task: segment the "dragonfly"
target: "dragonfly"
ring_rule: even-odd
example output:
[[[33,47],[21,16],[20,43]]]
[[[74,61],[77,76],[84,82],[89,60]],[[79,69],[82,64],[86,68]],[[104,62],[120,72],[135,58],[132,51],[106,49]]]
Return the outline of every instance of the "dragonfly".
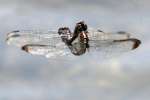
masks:
[[[101,54],[105,54],[109,55],[110,53],[113,54],[117,53],[122,54],[126,52],[131,51],[136,49],[140,46],[141,42],[139,39],[131,37],[131,34],[128,33],[123,31],[118,32],[114,33],[110,33],[104,32],[98,29],[87,28],[85,29],[85,27],[80,27],[82,26],[81,24],[87,25],[83,23],[85,22],[80,22],[78,23],[77,23],[74,31],[74,35],[77,32],[80,34],[73,39],[73,33],[71,33],[69,28],[65,27],[61,28],[60,27],[58,31],[46,31],[26,30],[19,30],[13,31],[7,34],[7,36],[6,40],[7,44],[19,47],[22,50],[33,55],[39,55],[44,56],[49,58],[53,57],[68,56],[82,56],[80,55],[96,52],[100,52]],[[71,43],[69,45],[67,40],[71,40],[72,39]],[[84,48],[82,51],[81,48]],[[85,30],[81,30],[84,28]],[[80,48],[79,50],[77,49]],[[79,54],[77,53],[80,52]]]

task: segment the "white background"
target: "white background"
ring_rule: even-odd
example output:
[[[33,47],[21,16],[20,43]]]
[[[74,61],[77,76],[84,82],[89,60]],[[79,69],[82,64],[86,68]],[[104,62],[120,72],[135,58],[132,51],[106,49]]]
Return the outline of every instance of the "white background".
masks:
[[[0,100],[101,100],[150,100],[150,71],[150,61],[149,63],[150,55],[150,45],[149,47],[150,39],[150,13],[149,15],[150,7],[150,1],[146,0],[52,0],[0,0],[0,57]],[[47,59],[43,57],[33,56],[22,51],[18,48],[12,46],[8,46],[5,42],[6,37],[7,33],[17,29],[42,30],[56,30],[60,27],[65,26],[69,26],[72,30],[76,22],[80,21],[83,20],[91,27],[98,28],[106,32],[114,32],[122,30],[132,33],[133,36],[138,38],[142,41],[142,45],[138,49],[124,54],[117,58],[114,58],[110,60],[105,60],[97,55],[91,57],[87,56],[81,57],[77,57],[76,59],[70,60],[67,58],[55,60],[56,59]]]

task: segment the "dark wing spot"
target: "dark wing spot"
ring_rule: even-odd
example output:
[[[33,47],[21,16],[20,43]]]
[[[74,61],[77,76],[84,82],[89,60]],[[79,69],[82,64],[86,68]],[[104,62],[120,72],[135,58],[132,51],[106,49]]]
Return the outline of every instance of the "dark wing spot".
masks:
[[[15,31],[11,31],[14,33],[21,32],[18,30],[13,30]]]
[[[134,42],[133,48],[131,49],[135,49],[138,48],[141,43],[141,41],[137,39],[133,39],[135,38],[131,39],[130,40]]]
[[[100,32],[104,32],[102,30],[99,29],[96,31]]]
[[[40,47],[38,48],[43,47],[48,47],[49,46],[55,48],[57,47],[52,45],[47,45],[35,44],[27,44],[23,46],[20,48],[24,51],[28,52],[29,53],[31,48],[29,47]]]
[[[7,35],[6,41],[9,41],[10,38],[13,38],[21,36],[18,34],[13,34],[9,33]]]
[[[118,40],[114,40],[113,42],[121,42],[130,41],[134,42],[132,49],[133,50],[137,48],[138,48],[141,43],[141,41],[137,39],[133,38],[129,38],[131,39]]]
[[[28,48],[29,45],[24,45],[24,47],[23,45],[21,49],[24,51],[28,52],[29,51]]]
[[[17,34],[15,34],[10,37],[19,37],[21,35]]]
[[[126,32],[124,31],[120,31],[116,33],[120,34],[126,34]]]

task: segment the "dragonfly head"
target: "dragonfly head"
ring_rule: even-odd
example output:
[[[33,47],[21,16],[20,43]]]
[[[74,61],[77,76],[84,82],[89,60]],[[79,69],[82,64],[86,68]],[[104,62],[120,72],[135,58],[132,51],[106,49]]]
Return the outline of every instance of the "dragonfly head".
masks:
[[[84,21],[80,21],[82,22],[77,23],[75,29],[80,32],[85,31],[87,31],[87,27],[88,28],[86,24],[85,25]]]

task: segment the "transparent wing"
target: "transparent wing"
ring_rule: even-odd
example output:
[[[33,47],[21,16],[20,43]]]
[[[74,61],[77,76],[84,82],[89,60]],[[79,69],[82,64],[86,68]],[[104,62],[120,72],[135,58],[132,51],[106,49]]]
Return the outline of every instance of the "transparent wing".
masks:
[[[106,41],[98,41],[100,40],[94,41],[95,40],[91,41],[90,42],[90,51],[95,52],[97,52],[97,55],[105,57],[111,57],[122,54],[129,51],[136,49],[140,44],[141,42],[137,39],[133,38],[129,38],[129,39],[120,40]]]
[[[13,45],[20,47],[23,50],[34,55],[43,55],[47,57],[51,57],[68,55],[68,56],[72,55],[70,51],[66,45],[62,42],[57,32],[51,31],[47,32],[41,31],[43,32],[37,31],[13,31],[7,35],[7,43]],[[111,33],[105,33],[101,31],[89,30],[88,36],[89,36],[90,53],[91,52],[96,52],[100,55],[104,57],[108,55],[114,55],[123,53],[129,51],[138,47],[140,43],[140,41],[136,39],[132,38],[131,39],[129,34],[125,32]]]
[[[59,36],[57,32],[53,31],[46,32],[42,31],[43,32],[37,31],[31,31],[28,30],[24,31],[16,31],[10,32],[7,36],[6,42],[11,45],[14,45],[18,47],[22,48],[22,50],[26,50],[25,51],[34,55],[43,55],[47,57],[55,56],[59,56],[66,55],[70,53],[66,45],[62,42],[60,37]]]
[[[130,34],[125,32],[109,33],[105,33],[101,31],[95,31],[93,29],[89,35],[89,37],[90,51],[95,52],[97,52],[98,55],[105,57],[111,57],[122,54],[123,53],[130,51],[137,48],[141,43],[141,41],[135,38],[130,38]]]
[[[24,45],[22,48],[22,50],[23,50],[31,54],[36,55],[43,55],[47,57],[47,58],[54,57],[62,56],[66,56],[70,54],[70,52],[65,46],[64,48],[60,46],[61,47],[55,47],[48,45],[33,44],[26,44],[28,45]]]
[[[41,31],[43,32],[37,31],[31,31],[28,30],[24,31],[15,31],[8,33],[7,38],[7,43],[13,45],[20,47],[20,46],[22,47],[23,45],[30,44],[39,44],[56,46],[57,45],[60,43],[61,43],[61,41],[58,34],[56,33],[58,32],[51,31],[47,32]]]
[[[130,38],[130,34],[126,32],[123,32],[119,31],[121,32],[111,33],[106,33],[102,31],[98,30],[90,29],[88,31],[89,33],[88,34],[89,40],[94,41],[92,40],[97,41],[110,41],[117,40],[121,40],[124,39],[122,40]]]

